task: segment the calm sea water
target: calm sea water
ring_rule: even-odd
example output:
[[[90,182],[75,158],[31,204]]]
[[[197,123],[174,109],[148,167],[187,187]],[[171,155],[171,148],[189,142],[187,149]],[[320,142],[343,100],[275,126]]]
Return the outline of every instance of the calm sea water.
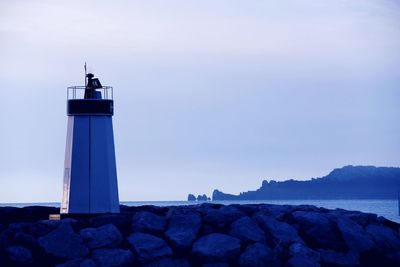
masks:
[[[277,200],[255,201],[208,201],[211,203],[217,203],[226,205],[233,204],[257,204],[261,203],[272,204],[282,204],[297,205],[304,204],[313,205],[330,209],[340,208],[342,209],[359,211],[378,214],[378,216],[382,216],[390,220],[395,221],[400,223],[398,200],[376,200],[370,199],[372,200]],[[129,206],[141,206],[145,205],[168,206],[191,205],[203,203],[203,202],[173,201],[131,201],[129,202],[122,202],[120,203]],[[36,205],[60,207],[60,203],[7,203],[1,204],[0,202],[0,206],[9,206],[20,207]]]

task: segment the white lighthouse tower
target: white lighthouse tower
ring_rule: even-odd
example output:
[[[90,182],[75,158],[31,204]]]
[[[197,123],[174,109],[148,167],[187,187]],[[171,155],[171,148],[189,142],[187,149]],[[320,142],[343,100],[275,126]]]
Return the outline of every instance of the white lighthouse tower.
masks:
[[[68,124],[65,156],[63,186],[63,194],[60,212],[62,214],[119,213],[119,202],[116,165],[112,122],[113,110],[113,87],[102,86],[100,82],[91,72],[85,76],[85,86],[76,86],[67,88],[67,106]]]

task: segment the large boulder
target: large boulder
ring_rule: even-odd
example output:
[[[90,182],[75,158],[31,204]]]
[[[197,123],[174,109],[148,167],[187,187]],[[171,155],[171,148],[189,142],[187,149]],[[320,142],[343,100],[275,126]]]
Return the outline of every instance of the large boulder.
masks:
[[[14,244],[22,246],[29,248],[35,248],[38,244],[37,240],[32,236],[28,234],[20,232],[19,232],[14,235],[13,242]]]
[[[59,257],[64,258],[82,258],[86,256],[89,252],[87,248],[83,243],[82,237],[74,232],[71,225],[71,222],[67,220],[65,221],[63,220],[57,229],[56,229],[45,236],[38,239],[39,245],[44,249],[46,253]]]
[[[6,249],[6,250],[10,263],[16,265],[27,265],[32,263],[33,262],[33,258],[32,253],[29,249],[21,246],[11,246]]]
[[[374,248],[375,244],[365,230],[358,224],[354,221],[345,217],[341,217],[337,219],[337,226],[341,233],[342,237],[348,248],[352,251],[357,254],[366,252],[371,250]]]
[[[265,234],[263,230],[261,230],[259,226],[250,218],[246,216],[240,218],[231,224],[229,233],[231,234],[229,235],[239,238],[241,241],[246,242],[258,242],[265,243]]]
[[[321,257],[321,261],[324,265],[329,266],[344,267],[348,267],[359,266],[360,264],[358,257],[352,253],[342,253],[331,250],[327,250],[321,249],[317,251],[319,252]]]
[[[97,249],[92,251],[92,258],[96,264],[100,267],[115,267],[132,266],[134,261],[134,257],[133,253],[129,250],[122,249],[116,248],[100,248],[102,249]]]
[[[202,261],[207,262],[214,262],[218,261],[227,262],[231,261],[235,259],[239,256],[240,250],[240,240],[236,238],[224,234],[218,233],[214,233],[202,237],[196,241],[193,245],[192,252],[195,257]]]
[[[133,233],[128,237],[128,241],[136,254],[137,254],[141,262],[148,262],[157,260],[166,257],[170,257],[172,254],[172,250],[163,239],[157,237],[149,234],[141,233]]]
[[[247,267],[261,267],[266,266],[275,267],[279,267],[280,265],[279,259],[274,251],[264,244],[258,243],[250,245],[246,248],[245,252],[241,254],[240,259],[240,266]]]
[[[165,234],[168,239],[172,245],[174,247],[178,249],[189,249],[196,237],[198,232],[201,226],[201,218],[198,214],[191,214],[183,215],[185,214],[177,215],[173,215],[170,220],[169,224],[168,229]]]
[[[344,243],[340,238],[340,235],[337,234],[330,220],[330,217],[322,213],[311,211],[297,211],[293,213],[293,217],[295,221],[300,227],[300,234],[306,242],[308,246],[317,249],[317,248],[332,249],[338,251],[343,251],[347,249]]]
[[[316,267],[320,266],[320,257],[319,253],[309,248],[302,243],[297,242],[292,244],[291,244],[288,250],[288,254],[289,258],[287,264],[287,266],[294,267],[301,267],[305,266],[310,267]]]
[[[79,233],[83,239],[84,243],[90,248],[112,247],[116,247],[120,245],[123,239],[123,238],[118,228],[112,224],[108,224],[98,227],[100,228],[88,228],[82,229]]]
[[[373,239],[377,245],[377,246],[380,250],[389,251],[399,251],[400,249],[400,238],[399,233],[398,233],[391,229],[385,226],[372,224],[366,227],[366,231]]]
[[[29,228],[28,233],[37,238],[48,234],[50,232],[54,230],[60,225],[61,221],[57,220],[42,220],[35,223]]]
[[[346,217],[354,221],[358,224],[364,227],[369,224],[376,221],[378,215],[370,213],[366,213],[354,211],[355,212],[348,212],[344,214]]]
[[[258,205],[259,209],[258,207],[259,212],[256,214],[254,215],[265,215],[271,218],[276,219],[280,219],[284,218],[286,214],[290,213],[290,206],[286,205],[277,205],[269,204],[266,204],[262,205]]]
[[[287,244],[295,242],[303,243],[304,242],[298,234],[297,230],[292,226],[285,222],[282,222],[264,215],[258,215],[254,217],[257,222],[266,233],[271,236],[275,244]]]
[[[156,233],[160,233],[164,231],[166,223],[166,219],[162,216],[157,215],[151,212],[143,211],[139,212],[138,212],[133,216],[132,227],[133,232],[144,232],[153,234]]]
[[[107,224],[111,224],[115,225],[124,236],[130,234],[131,232],[132,216],[131,214],[125,214],[121,213],[119,214],[105,214],[94,217],[91,221],[91,226],[96,228]]]
[[[234,221],[246,215],[238,209],[232,206],[222,206],[221,208],[217,209],[209,209],[204,217],[204,221],[212,226],[217,229],[223,229],[227,226],[228,226]]]

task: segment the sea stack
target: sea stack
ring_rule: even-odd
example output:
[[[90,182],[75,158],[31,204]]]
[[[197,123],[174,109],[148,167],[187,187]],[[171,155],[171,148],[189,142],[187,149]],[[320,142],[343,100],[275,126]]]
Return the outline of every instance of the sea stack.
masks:
[[[92,73],[88,73],[85,77],[85,86],[75,86],[67,88],[67,109],[68,121],[63,183],[63,194],[60,212],[62,214],[119,213],[119,202],[115,154],[112,119],[113,113],[113,88],[108,86],[102,86],[99,80]]]

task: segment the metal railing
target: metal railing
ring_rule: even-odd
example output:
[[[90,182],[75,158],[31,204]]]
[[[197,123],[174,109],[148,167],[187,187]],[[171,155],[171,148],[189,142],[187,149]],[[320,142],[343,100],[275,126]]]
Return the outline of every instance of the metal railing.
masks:
[[[84,86],[72,86],[67,88],[67,100],[81,99],[85,99],[85,93],[86,87]],[[112,100],[113,100],[113,87],[107,86],[103,86],[100,88],[95,89],[96,91],[101,93],[101,99]]]

